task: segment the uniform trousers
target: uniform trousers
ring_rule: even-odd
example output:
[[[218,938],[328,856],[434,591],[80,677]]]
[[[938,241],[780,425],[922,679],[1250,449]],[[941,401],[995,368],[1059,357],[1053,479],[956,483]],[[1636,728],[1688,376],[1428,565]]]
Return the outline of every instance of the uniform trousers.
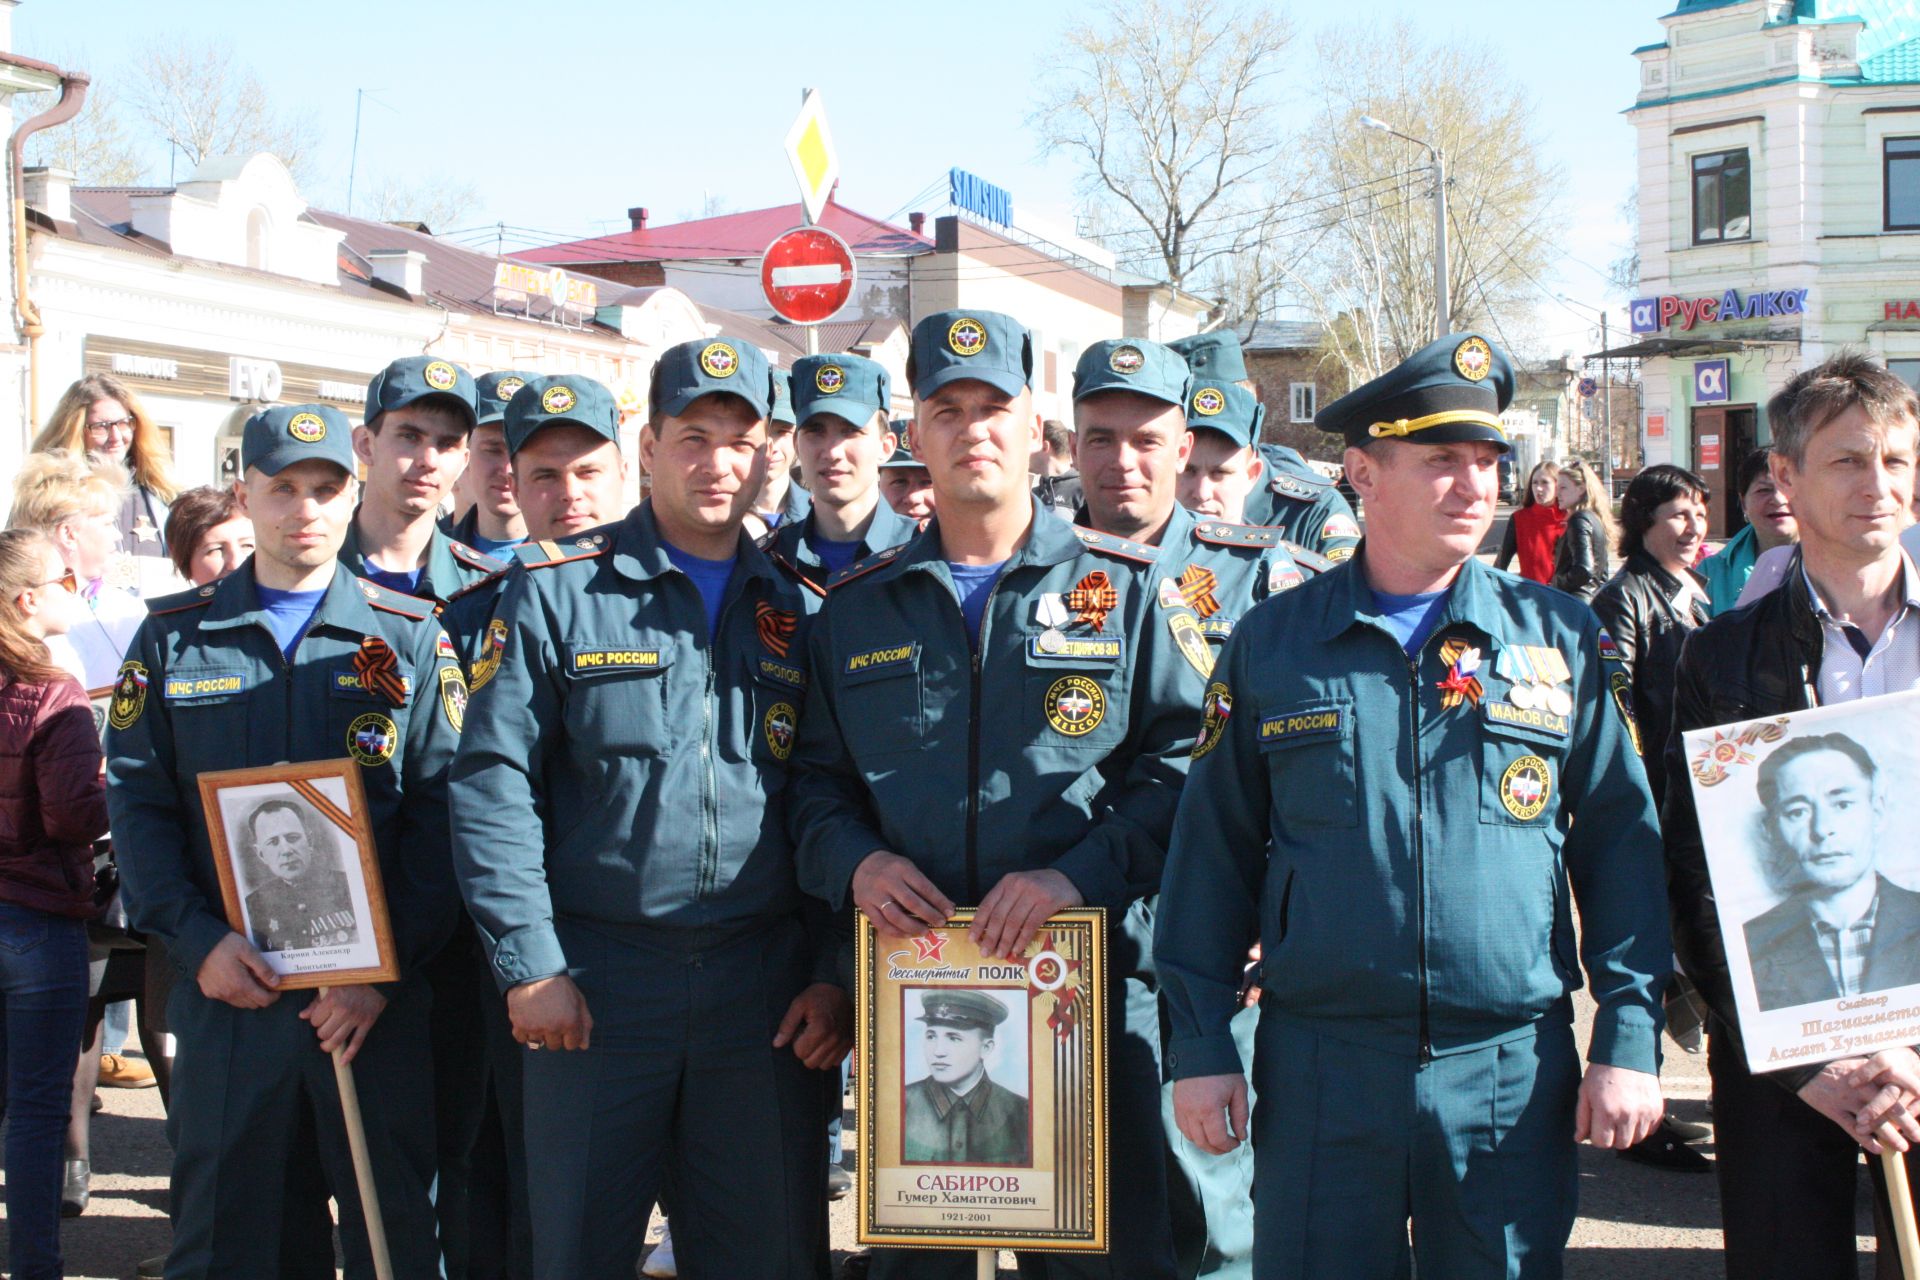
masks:
[[[1260,1092],[1252,1124],[1256,1160],[1254,1274],[1261,1280],[1405,1280],[1409,1275],[1408,1223],[1419,1275],[1450,1280],[1552,1280],[1562,1275],[1562,1257],[1577,1211],[1577,1165],[1573,1138],[1580,1066],[1568,1020],[1556,1012],[1537,1021],[1531,1034],[1495,1046],[1418,1061],[1416,1057],[1350,1043],[1330,1033],[1327,1023],[1279,1017],[1267,1001],[1257,1035],[1254,1075]]]
[[[309,1230],[305,1188],[313,1186],[316,1163],[340,1211],[340,1233],[348,1280],[371,1280],[374,1274],[331,1056],[321,1051],[311,1023],[297,1016],[318,994],[306,990],[284,992],[265,1010],[243,1010],[207,998],[190,979],[174,986],[167,1017],[177,1039],[176,1072],[167,1132],[174,1151],[171,1197],[173,1238],[165,1280],[257,1280],[263,1276],[332,1275],[331,1244]],[[434,1167],[434,1121],[429,1049],[430,994],[423,978],[411,976],[381,988],[388,1002],[351,1064],[396,1276],[432,1277],[440,1270],[430,1190]],[[292,1256],[283,1246],[297,1239],[302,1250],[326,1249],[318,1259]]]
[[[822,1116],[823,1073],[806,1069],[789,1048],[770,1044],[790,1002],[811,980],[807,941],[798,917],[772,921],[721,938],[702,931],[606,927],[562,917],[556,926],[570,969],[594,1019],[589,1050],[539,1050],[524,1054],[524,1113],[535,1276],[543,1280],[630,1280],[642,1249],[649,1214],[664,1185],[672,1186],[672,1226],[679,1274],[689,1280],[798,1280],[827,1276],[826,1137]]]

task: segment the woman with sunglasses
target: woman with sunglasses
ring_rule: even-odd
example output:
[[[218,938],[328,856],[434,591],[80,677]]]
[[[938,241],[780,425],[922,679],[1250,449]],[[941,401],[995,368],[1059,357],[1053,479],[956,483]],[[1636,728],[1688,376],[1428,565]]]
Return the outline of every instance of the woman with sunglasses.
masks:
[[[15,480],[10,526],[37,530],[49,540],[76,581],[79,596],[89,607],[69,633],[52,646],[56,660],[91,690],[113,684],[124,654],[145,615],[145,607],[133,593],[107,580],[114,556],[121,546],[119,519],[128,487],[128,475],[119,465],[63,450],[28,455]]]
[[[107,374],[90,374],[73,383],[63,395],[32,447],[32,453],[61,450],[121,466],[131,479],[115,518],[122,544],[109,573],[110,580],[141,595],[162,594],[179,589],[170,574],[163,533],[177,489],[172,477],[172,460],[164,435],[126,384]]]
[[[74,1048],[81,1039],[88,1005],[88,919],[95,914],[92,842],[107,829],[101,745],[86,692],[53,662],[46,641],[63,633],[86,611],[69,589],[70,571],[46,537],[32,530],[0,531],[0,1059],[4,1072],[6,1204],[10,1274],[18,1280],[64,1275],[59,1233],[64,1172],[62,1160],[74,1070]]]

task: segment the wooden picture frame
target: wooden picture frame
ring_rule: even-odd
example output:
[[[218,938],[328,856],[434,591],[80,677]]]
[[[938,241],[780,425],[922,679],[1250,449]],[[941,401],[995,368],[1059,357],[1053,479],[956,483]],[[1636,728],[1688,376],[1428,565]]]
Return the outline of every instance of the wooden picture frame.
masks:
[[[1105,912],[1089,908],[1058,913],[1043,927],[1021,961],[983,960],[967,933],[974,911],[959,911],[949,923],[916,940],[881,936],[864,916],[858,916],[856,983],[859,1244],[891,1247],[1103,1252],[1108,1246],[1108,1152]],[[962,1106],[969,1109],[962,1126],[949,1120]]]
[[[394,981],[400,973],[359,766],[351,760],[331,760],[203,773],[198,781],[228,924],[254,945],[280,977],[279,990]]]

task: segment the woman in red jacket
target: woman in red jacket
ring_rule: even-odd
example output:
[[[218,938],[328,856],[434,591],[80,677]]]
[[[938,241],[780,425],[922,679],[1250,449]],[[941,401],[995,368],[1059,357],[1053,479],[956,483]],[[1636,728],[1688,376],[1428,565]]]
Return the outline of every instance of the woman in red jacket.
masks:
[[[86,920],[95,913],[92,841],[106,833],[107,819],[100,739],[85,690],[54,663],[44,641],[65,631],[84,606],[73,593],[73,579],[53,546],[37,531],[0,531],[0,1079],[8,1128],[5,1155],[10,1274],[16,1280],[63,1276],[59,1234],[63,1133],[67,1124],[74,1059],[85,1017],[88,984]]]
[[[1494,561],[1494,567],[1504,569],[1517,557],[1521,576],[1546,584],[1551,581],[1557,545],[1566,526],[1567,514],[1555,503],[1559,467],[1549,461],[1537,464],[1529,477],[1525,502],[1510,517],[1501,548]]]

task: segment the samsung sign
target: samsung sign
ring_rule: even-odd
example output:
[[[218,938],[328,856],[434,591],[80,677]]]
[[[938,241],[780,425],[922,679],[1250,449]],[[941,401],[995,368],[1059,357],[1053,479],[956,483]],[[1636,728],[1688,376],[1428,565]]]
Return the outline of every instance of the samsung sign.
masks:
[[[1010,226],[1012,222],[1012,198],[1009,192],[957,167],[950,170],[950,203],[964,211],[1001,226]]]

